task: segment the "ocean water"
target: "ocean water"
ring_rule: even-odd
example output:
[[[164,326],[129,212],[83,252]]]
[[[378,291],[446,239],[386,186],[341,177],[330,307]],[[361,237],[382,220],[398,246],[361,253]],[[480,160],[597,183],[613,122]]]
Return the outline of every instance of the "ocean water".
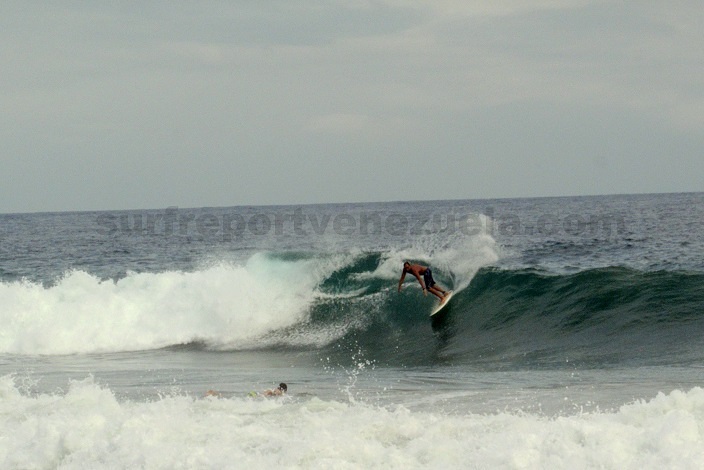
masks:
[[[146,469],[327,468],[704,468],[704,193],[654,195],[218,208],[170,208],[136,211],[0,215],[0,469],[142,468]],[[402,262],[407,259],[432,266],[437,281],[457,294],[437,318],[428,316],[437,300],[424,294],[410,275],[398,293]],[[286,381],[290,393],[277,399],[250,395],[276,386]]]

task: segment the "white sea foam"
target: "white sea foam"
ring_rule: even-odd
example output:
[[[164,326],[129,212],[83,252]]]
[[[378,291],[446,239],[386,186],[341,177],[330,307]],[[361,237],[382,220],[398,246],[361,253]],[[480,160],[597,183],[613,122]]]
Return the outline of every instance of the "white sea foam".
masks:
[[[0,468],[9,469],[145,468],[150,469],[195,468],[351,468],[602,468],[625,469],[700,468],[704,459],[704,392],[701,388],[658,395],[654,399],[621,406],[620,410],[551,418],[530,414],[497,413],[481,415],[410,411],[402,406],[380,407],[358,402],[344,403],[313,398],[261,399],[170,396],[151,402],[118,401],[110,389],[99,386],[90,379],[73,383],[65,394],[27,396],[7,376],[0,379]]]
[[[0,321],[3,326],[0,336],[0,353],[23,354],[59,354],[145,350],[200,341],[215,347],[237,348],[273,331],[291,326],[305,319],[316,297],[318,284],[343,261],[334,258],[285,261],[263,254],[256,254],[243,265],[221,265],[195,272],[133,273],[117,281],[103,281],[82,271],[70,272],[54,286],[48,287],[27,282],[0,283]]]

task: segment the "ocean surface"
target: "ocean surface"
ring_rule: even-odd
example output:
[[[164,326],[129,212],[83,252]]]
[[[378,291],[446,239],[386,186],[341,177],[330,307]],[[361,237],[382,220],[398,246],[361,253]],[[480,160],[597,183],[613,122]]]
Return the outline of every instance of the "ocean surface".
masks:
[[[151,210],[0,215],[0,469],[83,469],[394,468],[704,468],[704,193],[683,194],[219,208],[163,208]],[[398,284],[404,259],[431,266],[437,282],[456,293],[438,318],[429,316],[437,300],[408,275],[400,293]],[[288,383],[288,395],[276,399],[260,396],[280,382]]]

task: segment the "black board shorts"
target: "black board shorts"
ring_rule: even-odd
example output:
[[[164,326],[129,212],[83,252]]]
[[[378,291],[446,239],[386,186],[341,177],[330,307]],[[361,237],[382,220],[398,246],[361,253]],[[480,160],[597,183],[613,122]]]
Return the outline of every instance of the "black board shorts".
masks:
[[[427,268],[424,274],[423,275],[426,289],[428,289],[434,286],[435,282],[432,276],[432,272],[430,268]]]

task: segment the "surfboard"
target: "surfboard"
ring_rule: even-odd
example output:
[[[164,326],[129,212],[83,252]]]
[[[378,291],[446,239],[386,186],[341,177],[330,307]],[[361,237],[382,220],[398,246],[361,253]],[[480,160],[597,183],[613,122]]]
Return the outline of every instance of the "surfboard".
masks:
[[[433,316],[442,310],[449,302],[453,295],[453,291],[449,291],[449,293],[442,301],[432,312],[430,315],[431,317]]]

